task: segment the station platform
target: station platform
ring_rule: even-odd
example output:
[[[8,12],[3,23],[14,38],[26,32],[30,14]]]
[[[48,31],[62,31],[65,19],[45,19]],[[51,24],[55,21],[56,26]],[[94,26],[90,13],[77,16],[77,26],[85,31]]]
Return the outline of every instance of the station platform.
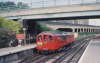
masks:
[[[15,53],[23,51],[37,47],[36,46],[36,44],[32,44],[23,46],[12,47],[4,48],[0,49],[0,56],[3,56]]]
[[[83,54],[80,59],[78,63],[100,63],[100,39],[94,39],[92,40],[91,40]]]

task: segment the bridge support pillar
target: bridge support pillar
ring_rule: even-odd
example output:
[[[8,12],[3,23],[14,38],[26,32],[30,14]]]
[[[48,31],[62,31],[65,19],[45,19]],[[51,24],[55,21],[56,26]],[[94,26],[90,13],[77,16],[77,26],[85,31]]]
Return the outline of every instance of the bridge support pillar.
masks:
[[[71,29],[74,31],[71,32],[75,32],[75,28]]]
[[[83,32],[85,32],[85,29],[83,27]]]

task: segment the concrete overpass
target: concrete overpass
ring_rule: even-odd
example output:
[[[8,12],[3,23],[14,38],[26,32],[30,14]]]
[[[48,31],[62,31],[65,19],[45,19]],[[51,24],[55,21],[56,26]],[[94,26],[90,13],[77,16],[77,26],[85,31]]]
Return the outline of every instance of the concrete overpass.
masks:
[[[100,4],[99,3],[97,4],[86,4],[82,5],[84,4],[70,5],[58,7],[54,7],[42,8],[29,9],[17,10],[13,11],[1,12],[0,15],[1,16],[11,19],[74,19],[79,18],[77,19],[82,18],[99,18],[100,16]]]

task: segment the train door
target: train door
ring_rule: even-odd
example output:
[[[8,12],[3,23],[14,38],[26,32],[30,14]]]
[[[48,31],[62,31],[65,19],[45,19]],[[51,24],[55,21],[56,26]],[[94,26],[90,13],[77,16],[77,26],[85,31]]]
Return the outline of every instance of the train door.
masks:
[[[65,44],[66,42],[65,43],[66,37],[67,36],[62,36],[64,35],[60,36],[60,40],[59,41],[61,46]]]
[[[66,39],[67,45],[70,41],[70,35],[67,35]]]
[[[53,49],[56,44],[55,44],[53,36],[49,35],[44,35],[44,38],[45,48],[52,49]]]
[[[48,40],[47,42],[48,35],[43,35],[43,44],[44,48],[47,48]]]
[[[68,35],[67,38],[67,42],[70,43],[73,41],[73,35]]]
[[[48,35],[47,39],[48,37],[48,42],[50,43],[55,42],[55,39],[54,41],[53,36],[49,35]]]

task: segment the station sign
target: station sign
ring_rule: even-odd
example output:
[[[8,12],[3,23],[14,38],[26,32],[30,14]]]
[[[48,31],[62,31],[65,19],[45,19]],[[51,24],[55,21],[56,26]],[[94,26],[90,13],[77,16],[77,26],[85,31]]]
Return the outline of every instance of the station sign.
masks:
[[[16,34],[16,38],[19,40],[25,39],[24,38],[24,34]]]

